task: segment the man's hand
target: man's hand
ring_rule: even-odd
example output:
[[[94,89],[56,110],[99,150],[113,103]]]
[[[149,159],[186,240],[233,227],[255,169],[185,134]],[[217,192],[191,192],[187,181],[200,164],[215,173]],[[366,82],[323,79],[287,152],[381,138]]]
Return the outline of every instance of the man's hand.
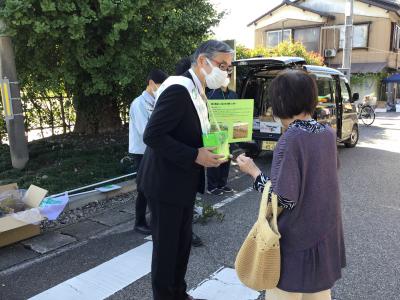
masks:
[[[222,164],[226,162],[227,162],[223,155],[218,155],[211,152],[217,148],[208,148],[204,147],[198,149],[198,155],[195,162],[200,165],[206,167],[218,167]]]

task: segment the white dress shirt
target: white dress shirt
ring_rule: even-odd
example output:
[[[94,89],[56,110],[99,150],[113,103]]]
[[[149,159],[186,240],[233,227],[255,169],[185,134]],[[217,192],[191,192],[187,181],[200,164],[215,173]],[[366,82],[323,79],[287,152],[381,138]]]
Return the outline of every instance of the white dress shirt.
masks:
[[[154,109],[155,101],[154,97],[145,90],[142,94],[133,101],[130,107],[129,116],[129,153],[136,154],[144,154],[146,147],[143,141],[143,135],[148,122],[151,115]]]

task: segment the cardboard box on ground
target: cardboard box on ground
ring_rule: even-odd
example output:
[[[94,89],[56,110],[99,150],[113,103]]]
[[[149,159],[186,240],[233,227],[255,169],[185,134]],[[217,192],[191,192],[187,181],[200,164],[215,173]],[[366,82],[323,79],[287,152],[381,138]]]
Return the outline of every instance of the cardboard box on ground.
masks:
[[[48,191],[34,185],[31,185],[25,194],[22,200],[25,205],[25,209],[18,212],[8,214],[0,218],[0,247],[2,247],[40,234],[40,223],[45,217],[40,212],[39,207],[46,195]],[[10,191],[17,191],[18,187],[16,183],[5,185],[0,186],[0,194]]]

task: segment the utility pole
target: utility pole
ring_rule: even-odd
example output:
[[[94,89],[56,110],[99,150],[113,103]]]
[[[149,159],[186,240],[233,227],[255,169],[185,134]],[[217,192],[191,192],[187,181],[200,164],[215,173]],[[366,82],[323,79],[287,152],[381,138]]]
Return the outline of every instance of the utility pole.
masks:
[[[342,69],[346,76],[349,81],[350,81],[351,71],[351,59],[352,55],[353,37],[353,18],[354,0],[346,0],[345,13],[345,36],[343,52],[343,56]]]
[[[6,117],[6,122],[12,165],[15,169],[20,169],[24,168],[29,159],[29,155],[25,133],[24,119],[21,100],[20,97],[20,91],[17,76],[13,45],[10,37],[2,34],[0,37],[0,79],[2,83],[3,98],[6,97],[8,101],[8,108],[9,117]],[[4,32],[4,23],[0,20],[0,32]],[[6,82],[2,82],[4,78]]]

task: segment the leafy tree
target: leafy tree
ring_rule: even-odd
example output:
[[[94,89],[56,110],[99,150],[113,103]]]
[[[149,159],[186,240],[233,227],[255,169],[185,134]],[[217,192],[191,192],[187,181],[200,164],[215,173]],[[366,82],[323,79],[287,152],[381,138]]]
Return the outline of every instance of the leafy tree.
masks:
[[[6,25],[7,33],[11,35],[16,49],[17,68],[22,89],[27,88],[32,94],[43,93],[65,94],[73,97],[76,114],[75,131],[81,133],[93,133],[114,130],[121,126],[120,112],[122,107],[126,107],[144,86],[147,72],[155,66],[171,72],[175,63],[182,57],[191,53],[198,43],[205,39],[211,27],[217,24],[222,14],[218,14],[207,0],[61,0],[4,0],[0,10],[0,17]]]
[[[284,41],[275,47],[271,48],[260,47],[253,49],[249,49],[241,45],[238,46],[236,50],[237,59],[242,59],[260,56],[266,57],[287,56],[292,56],[301,57],[305,59],[308,64],[317,65],[321,66],[324,65],[324,60],[322,56],[318,53],[312,52],[308,52],[304,46],[301,43],[297,42]]]

